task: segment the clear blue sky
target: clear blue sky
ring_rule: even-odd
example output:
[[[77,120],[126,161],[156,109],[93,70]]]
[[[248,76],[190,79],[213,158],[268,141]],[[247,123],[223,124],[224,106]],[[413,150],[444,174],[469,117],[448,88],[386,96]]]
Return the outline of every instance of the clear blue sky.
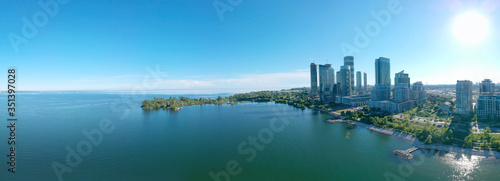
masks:
[[[212,0],[143,0],[139,1],[125,0],[72,0],[65,4],[60,4],[58,13],[49,18],[45,26],[38,28],[38,32],[33,38],[26,38],[29,42],[19,44],[17,54],[9,39],[9,32],[22,36],[23,16],[32,22],[34,15],[43,10],[38,4],[38,0],[21,1],[2,1],[0,8],[0,41],[1,71],[13,66],[18,68],[19,90],[121,90],[134,89],[146,85],[147,89],[213,89],[236,88],[272,89],[309,86],[308,68],[312,58],[322,65],[327,58],[336,71],[342,65],[344,54],[340,47],[341,43],[354,44],[356,26],[364,31],[366,25],[377,21],[370,13],[387,10],[391,0],[375,1],[360,0],[342,1],[320,0],[316,1],[264,0],[243,1],[237,5],[231,5],[225,0],[219,0],[234,10],[223,13],[223,20],[219,17]],[[391,19],[387,26],[382,26],[379,33],[370,38],[370,43],[355,54],[355,69],[368,73],[368,84],[374,84],[374,60],[381,56],[390,58],[392,75],[404,69],[410,76],[412,81],[422,81],[429,84],[454,84],[457,79],[469,79],[477,82],[487,77],[500,83],[500,24],[500,3],[494,0],[422,0],[416,1],[400,0],[401,13],[391,15]],[[486,17],[489,23],[489,33],[483,41],[474,45],[466,44],[454,35],[453,23],[456,17],[468,11],[474,11]],[[147,67],[161,70],[153,84],[143,84],[148,72]]]

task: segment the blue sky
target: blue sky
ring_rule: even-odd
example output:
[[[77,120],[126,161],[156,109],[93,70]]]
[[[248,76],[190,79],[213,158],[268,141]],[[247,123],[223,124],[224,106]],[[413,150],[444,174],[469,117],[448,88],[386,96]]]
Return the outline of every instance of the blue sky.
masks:
[[[355,52],[355,69],[368,73],[368,84],[374,84],[374,60],[381,56],[391,58],[391,74],[404,70],[409,73],[412,81],[422,81],[429,84],[454,84],[457,79],[468,79],[476,82],[488,78],[500,83],[500,37],[497,33],[500,29],[500,2],[493,0],[421,0],[417,1],[399,0],[368,1],[364,0],[338,1],[293,1],[277,0],[273,1],[253,0],[231,5],[227,0],[219,1],[233,9],[223,14],[223,20],[219,17],[212,0],[144,0],[140,1],[112,0],[102,0],[70,1],[65,4],[59,4],[58,12],[39,28],[37,34],[17,46],[17,53],[9,38],[10,33],[22,36],[23,17],[33,23],[33,17],[44,11],[37,0],[21,1],[2,1],[0,8],[0,41],[1,71],[13,66],[18,69],[18,89],[23,90],[118,90],[143,89],[151,90],[162,89],[276,89],[309,86],[309,65],[314,58],[320,65],[327,59],[337,71],[343,62],[344,53],[341,48],[342,43],[355,45],[356,28],[363,30],[377,20],[370,12],[388,11],[390,3],[399,2],[400,12],[391,15],[391,20],[369,39],[370,43]],[[474,45],[465,44],[454,35],[453,24],[456,17],[470,11],[475,11],[488,19],[490,32],[484,40]],[[52,0],[40,0],[47,3]]]

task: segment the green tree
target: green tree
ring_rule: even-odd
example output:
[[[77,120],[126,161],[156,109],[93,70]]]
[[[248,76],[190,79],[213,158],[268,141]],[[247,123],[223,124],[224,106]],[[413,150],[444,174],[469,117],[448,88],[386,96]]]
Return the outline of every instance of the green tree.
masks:
[[[491,137],[489,133],[491,133],[490,127],[488,127],[483,131],[482,138],[484,140],[490,141]]]
[[[468,135],[466,138],[465,136],[464,143],[464,147],[469,148],[473,148],[473,141],[474,141],[472,137],[472,134]]]
[[[432,142],[432,135],[429,134],[424,143],[427,144],[431,144]]]
[[[489,144],[487,140],[483,140],[482,143],[482,148],[485,149],[489,149]]]

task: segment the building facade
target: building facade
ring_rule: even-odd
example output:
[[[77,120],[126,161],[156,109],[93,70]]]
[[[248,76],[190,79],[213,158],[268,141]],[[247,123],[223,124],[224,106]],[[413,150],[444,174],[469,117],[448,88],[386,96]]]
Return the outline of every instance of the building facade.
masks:
[[[400,103],[398,103],[390,101],[370,101],[368,106],[372,109],[381,110],[379,111],[396,112],[403,112],[410,109],[414,108],[417,105],[415,101],[408,101]]]
[[[370,102],[371,98],[370,95],[366,94],[362,95],[350,96],[337,96],[337,103],[338,103],[351,106],[352,107],[357,107],[366,105]]]
[[[495,95],[489,94],[491,95],[484,94],[486,95],[480,95],[478,101],[476,110],[476,114],[480,117],[486,117],[490,116],[491,118],[500,117],[500,95]]]
[[[389,101],[391,98],[391,89],[390,85],[382,84],[376,84],[373,88],[371,92],[372,101]]]
[[[468,114],[473,111],[472,98],[472,82],[468,80],[461,81],[459,80],[456,85],[456,104],[455,113],[458,114]]]
[[[410,100],[410,87],[405,83],[400,83],[396,85],[394,95],[394,102],[399,103],[406,102]]]

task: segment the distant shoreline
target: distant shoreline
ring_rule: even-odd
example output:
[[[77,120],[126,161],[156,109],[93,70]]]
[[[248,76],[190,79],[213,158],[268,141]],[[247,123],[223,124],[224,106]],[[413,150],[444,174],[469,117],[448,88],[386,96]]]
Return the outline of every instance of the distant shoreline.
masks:
[[[421,149],[427,149],[445,151],[449,152],[460,153],[469,155],[480,156],[487,158],[494,159],[500,159],[500,152],[496,151],[486,150],[480,150],[476,149],[459,147],[454,145],[432,144],[428,145],[418,140],[415,136],[403,133],[390,129],[386,129],[363,123],[359,122],[349,122],[345,120],[339,119],[333,120],[329,119],[325,121],[330,123],[334,123],[338,122],[346,124],[351,124],[368,129],[368,130],[391,136],[398,137],[404,139],[413,143],[413,145]],[[401,148],[404,149],[406,148]]]
[[[28,92],[42,92],[40,91],[15,91],[19,93]],[[0,91],[0,93],[8,93],[8,91]]]

